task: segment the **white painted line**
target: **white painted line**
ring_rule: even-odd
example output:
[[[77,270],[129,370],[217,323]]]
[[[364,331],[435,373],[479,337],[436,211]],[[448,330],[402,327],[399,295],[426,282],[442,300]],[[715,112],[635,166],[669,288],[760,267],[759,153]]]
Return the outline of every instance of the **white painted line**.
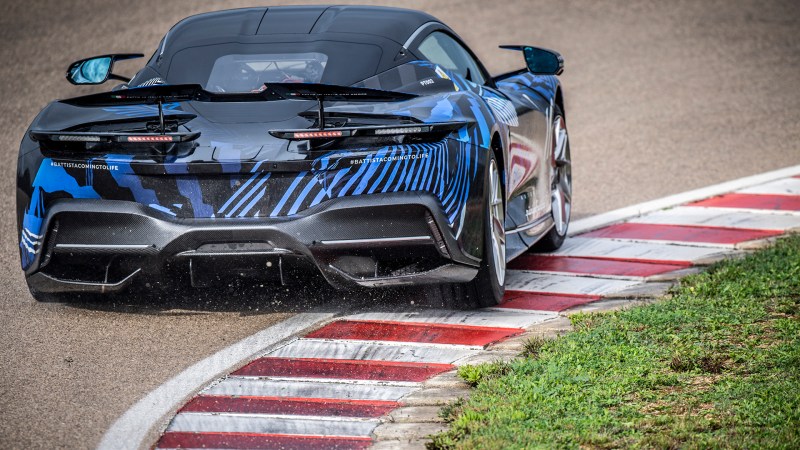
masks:
[[[639,284],[640,282],[580,276],[569,276],[533,273],[529,271],[508,270],[506,280],[506,290],[525,291],[559,294],[605,295],[617,292]]]
[[[765,215],[778,216],[800,216],[800,211],[784,210],[773,210],[753,208],[743,208],[723,207],[719,207],[715,206],[714,208],[722,211],[744,213],[748,213]]]
[[[320,338],[302,338],[297,341],[315,341],[333,344],[346,344],[355,343],[371,345],[377,345],[387,347],[401,347],[406,348],[413,346],[421,348],[442,349],[449,349],[453,348],[467,350],[473,350],[478,351],[484,349],[484,345],[477,345],[449,343],[413,342],[406,341],[359,339]]]
[[[553,311],[540,310],[520,309],[516,308],[502,307],[498,306],[496,307],[492,307],[486,308],[486,310],[499,311],[506,311],[516,313],[532,312],[544,314],[554,314],[553,318],[557,318],[561,314],[552,312]],[[538,325],[540,324],[535,324]]]
[[[142,398],[112,424],[101,440],[98,449],[133,449],[147,447],[153,443],[145,442],[150,431],[164,423],[168,415],[172,415],[189,398],[203,386],[218,377],[228,373],[243,362],[252,358],[284,340],[333,317],[334,313],[328,312],[311,312],[296,315],[280,323],[258,332],[208,357],[186,369]]]
[[[760,212],[744,211],[726,208],[700,207],[685,206],[662,211],[654,212],[632,220],[630,222],[658,224],[707,226],[769,230],[778,230],[782,231],[794,228],[800,227],[800,215],[779,215]]]
[[[523,272],[536,275],[549,276],[554,276],[556,275],[561,276],[574,277],[576,276],[594,278],[600,278],[612,280],[621,280],[639,282],[646,282],[651,277],[639,276],[617,275],[604,274],[600,275],[595,275],[586,273],[566,272],[551,270],[523,270]]]
[[[279,357],[338,359],[359,360],[376,360],[402,362],[440,363],[451,363],[459,359],[479,353],[481,349],[464,346],[446,345],[425,345],[402,342],[393,343],[364,341],[312,339],[298,339],[272,352],[267,356]]]
[[[279,377],[271,376],[265,377],[245,375],[231,375],[227,379],[240,379],[265,380],[277,381],[296,382],[300,381],[303,382],[328,383],[339,384],[357,384],[366,386],[370,385],[377,386],[418,387],[421,382],[405,381],[366,380],[334,378],[292,377]]]
[[[491,327],[514,328],[526,328],[534,324],[540,323],[557,316],[557,313],[547,312],[528,312],[524,313],[482,309],[470,311],[438,310],[403,311],[386,313],[378,312],[360,313],[344,317],[342,319],[372,321],[387,321],[421,323],[427,323]]]
[[[800,174],[800,165],[790,167],[726,182],[634,205],[572,222],[569,228],[569,235],[576,235],[652,212],[727,193],[759,185]]]
[[[650,242],[645,243],[641,242],[618,241],[602,238],[590,238],[572,237],[566,239],[561,249],[550,254],[564,256],[606,258],[616,258],[630,260],[675,261],[693,262],[718,257],[729,252],[714,248],[707,248],[682,245],[675,245]]]
[[[671,245],[691,246],[698,247],[709,248],[724,249],[729,251],[735,248],[737,244],[701,242],[693,242],[687,241],[654,239],[632,238],[607,238],[599,237],[595,239],[605,239],[609,241],[621,243],[661,243]]]
[[[386,383],[382,384],[366,383],[355,381],[337,383],[313,381],[260,379],[251,377],[229,377],[205,390],[202,394],[211,395],[282,397],[372,400],[379,400],[396,401],[416,389],[411,386],[397,386]]]
[[[173,432],[225,432],[248,433],[266,433],[300,435],[335,436],[368,436],[376,426],[380,423],[380,419],[358,420],[343,420],[339,417],[319,418],[291,417],[277,417],[271,416],[219,413],[182,413],[175,416],[167,430]]]
[[[796,178],[785,178],[787,179],[778,180],[760,185],[738,190],[737,193],[756,194],[766,194],[789,195],[800,195],[800,179]]]

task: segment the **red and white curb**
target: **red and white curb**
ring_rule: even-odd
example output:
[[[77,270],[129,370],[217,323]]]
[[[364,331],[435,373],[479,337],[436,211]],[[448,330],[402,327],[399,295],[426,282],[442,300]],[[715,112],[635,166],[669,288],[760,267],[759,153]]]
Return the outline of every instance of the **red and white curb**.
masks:
[[[158,444],[158,448],[213,447],[237,448],[244,447],[304,448],[316,446],[346,448],[359,448],[371,445],[371,434],[387,413],[402,405],[402,400],[433,376],[450,371],[458,364],[481,353],[486,346],[523,332],[526,328],[554,317],[553,313],[494,310],[472,311],[429,310],[425,311],[367,312],[343,316],[258,358],[206,389],[184,406],[170,423]],[[262,443],[254,442],[257,436],[263,439]]]
[[[430,379],[486,356],[488,347],[521,334],[557,317],[563,311],[610,297],[622,297],[653,280],[666,279],[687,269],[740,252],[751,243],[800,229],[800,166],[722,185],[677,196],[669,203],[658,201],[632,207],[628,213],[617,211],[574,223],[574,234],[558,252],[545,255],[524,255],[508,264],[506,301],[497,307],[471,311],[404,309],[387,312],[366,311],[321,319],[318,325],[272,345],[256,358],[246,358],[225,376],[208,385],[176,411],[156,444],[157,448],[362,448],[372,446],[376,428],[386,421],[387,414],[400,407]],[[100,448],[120,447],[107,434]]]

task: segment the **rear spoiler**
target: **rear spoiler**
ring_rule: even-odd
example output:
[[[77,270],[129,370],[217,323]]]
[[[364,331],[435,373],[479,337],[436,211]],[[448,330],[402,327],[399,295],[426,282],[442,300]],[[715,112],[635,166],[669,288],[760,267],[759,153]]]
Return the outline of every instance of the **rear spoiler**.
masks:
[[[418,97],[413,94],[362,88],[321,84],[295,83],[265,83],[263,89],[257,92],[245,93],[217,93],[204,90],[199,84],[159,85],[127,89],[88,95],[63,100],[59,102],[80,107],[100,107],[143,104],[158,105],[162,136],[165,133],[162,103],[190,101],[211,102],[247,102],[289,100],[316,100],[319,104],[319,122],[320,130],[324,129],[324,101],[370,102],[392,102],[409,100]]]
[[[206,91],[199,84],[159,85],[106,92],[66,99],[59,101],[66,104],[83,107],[100,107],[147,104],[154,105],[164,103],[190,101],[211,102],[247,102],[289,100],[313,100],[363,102],[389,102],[409,100],[418,96],[411,94],[363,88],[318,84],[293,83],[266,83],[263,89],[257,92],[241,93],[221,93]]]

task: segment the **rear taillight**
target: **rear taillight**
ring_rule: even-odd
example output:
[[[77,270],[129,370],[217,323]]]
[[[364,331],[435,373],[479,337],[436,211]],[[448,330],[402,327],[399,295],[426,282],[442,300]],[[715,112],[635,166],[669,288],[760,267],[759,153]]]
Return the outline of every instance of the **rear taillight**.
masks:
[[[82,132],[60,131],[47,131],[31,130],[29,134],[32,139],[41,142],[72,143],[124,143],[171,143],[190,142],[195,140],[200,136],[200,132],[182,132],[162,134],[142,133],[108,132]]]
[[[121,140],[134,143],[143,143],[176,142],[176,140],[173,136],[161,135],[155,136],[121,136]]]
[[[305,139],[328,138],[342,137],[346,135],[349,137],[350,133],[348,131],[347,134],[343,131],[337,130],[332,131],[319,131],[299,132],[291,133],[290,139]]]

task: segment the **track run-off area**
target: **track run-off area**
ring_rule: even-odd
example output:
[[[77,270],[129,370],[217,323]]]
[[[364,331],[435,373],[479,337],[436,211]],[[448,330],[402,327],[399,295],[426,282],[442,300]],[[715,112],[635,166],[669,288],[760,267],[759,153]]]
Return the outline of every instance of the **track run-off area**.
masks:
[[[783,234],[800,231],[800,165],[637,205],[577,221],[563,247],[553,254],[525,254],[509,263],[505,299],[496,307],[473,310],[438,309],[403,306],[394,310],[363,308],[301,314],[226,349],[183,373],[141,400],[108,430],[99,448],[120,448],[121,443],[132,448],[270,448],[395,448],[422,447],[424,440],[414,416],[429,413],[456,395],[454,373],[456,366],[513,357],[513,344],[546,324],[572,313],[606,306],[624,307],[658,295],[679,278],[722,258],[733,257],[760,247]],[[423,433],[442,428],[441,423],[422,428]]]

